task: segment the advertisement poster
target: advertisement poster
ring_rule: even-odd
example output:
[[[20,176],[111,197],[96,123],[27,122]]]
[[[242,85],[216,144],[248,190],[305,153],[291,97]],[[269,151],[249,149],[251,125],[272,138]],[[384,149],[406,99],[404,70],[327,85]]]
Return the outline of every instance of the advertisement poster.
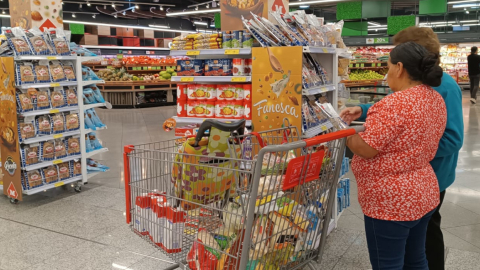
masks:
[[[253,60],[252,93],[252,123],[255,131],[258,132],[281,128],[285,117],[289,120],[290,124],[297,127],[299,133],[302,129],[302,115],[301,111],[302,91],[302,78],[301,74],[302,66],[302,47],[272,47],[268,48],[253,48],[252,52]],[[302,134],[293,134],[295,136]]]
[[[15,88],[14,71],[14,62],[13,57],[0,57],[0,62],[1,66],[0,71],[0,82],[2,86],[0,89],[0,153],[2,165],[0,168],[0,181],[3,181],[3,193],[8,196],[20,200],[22,199],[21,170],[18,136],[16,106]]]
[[[242,21],[242,17],[248,20],[252,19],[251,13],[255,14],[262,17],[267,18],[272,21],[273,18],[270,18],[269,11],[279,11],[283,14],[289,10],[288,8],[289,0],[221,0],[220,4],[221,10],[221,31],[228,31],[243,30],[244,28]]]
[[[24,29],[30,29],[33,27],[37,27],[43,31],[46,28],[63,28],[63,17],[62,0],[10,0],[9,2],[11,19],[10,17],[11,27],[21,27]]]

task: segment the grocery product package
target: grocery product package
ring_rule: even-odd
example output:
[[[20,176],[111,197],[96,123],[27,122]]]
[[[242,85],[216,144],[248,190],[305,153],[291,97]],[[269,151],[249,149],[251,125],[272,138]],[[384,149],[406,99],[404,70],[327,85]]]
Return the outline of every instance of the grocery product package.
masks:
[[[66,78],[63,67],[60,62],[61,61],[50,61],[49,64],[49,68],[51,76],[53,82],[58,82],[65,81],[66,79]]]
[[[36,64],[34,66],[34,70],[36,78],[36,82],[39,83],[44,83],[51,82],[52,80],[50,76],[49,67],[49,62],[45,60],[41,60]]]
[[[15,27],[13,28],[8,28],[2,29],[4,33],[11,48],[13,48],[14,53],[16,56],[25,55],[32,55],[33,53],[30,47],[24,32],[22,28],[20,27]]]
[[[57,55],[69,55],[71,54],[68,41],[65,33],[63,29],[61,28],[51,28],[47,30],[44,31],[49,34],[48,35],[48,36],[50,43],[54,50]]]
[[[93,93],[93,95],[97,103],[104,103],[105,101],[99,89],[96,85],[92,85],[91,84],[90,89],[92,89]]]
[[[86,88],[83,90],[84,100],[85,104],[92,104],[97,103],[95,98],[93,90],[90,88]]]
[[[36,103],[37,110],[41,110],[51,108],[50,92],[49,88],[40,88],[36,95],[37,105]]]
[[[92,171],[90,172],[96,171],[100,171],[105,172],[109,170],[110,169],[109,167],[102,164],[92,159],[88,158],[87,161],[87,171]]]
[[[59,180],[58,175],[57,165],[52,165],[41,169],[41,173],[43,178],[47,184],[50,183],[55,182]]]
[[[63,87],[55,87],[53,91],[51,91],[51,100],[52,108],[61,108],[67,106],[67,104],[65,100],[65,93],[63,89]]]
[[[65,121],[66,131],[69,131],[78,130],[80,126],[80,123],[78,113],[69,112],[71,113],[65,113]]]
[[[55,142],[52,140],[44,142],[42,142],[40,144],[40,153],[42,161],[49,161],[54,159],[55,157]]]
[[[93,71],[91,68],[84,66],[82,66],[82,80],[85,81],[97,80],[101,80]]]
[[[59,164],[58,165],[58,176],[59,180],[65,180],[71,177],[71,172],[70,163],[68,162],[64,162]]]
[[[67,139],[67,151],[68,155],[76,155],[80,154],[80,140],[79,136],[75,136]]]
[[[91,108],[93,109],[86,110],[87,114],[87,115],[91,120],[94,125],[98,128],[102,128],[105,127],[105,126],[100,119],[96,113],[95,109]]]
[[[86,151],[87,153],[92,151],[94,150],[91,143],[89,134],[86,134],[85,137],[85,143]]]
[[[221,257],[220,247],[212,235],[211,235],[205,230],[199,230],[197,236],[197,240],[193,244],[187,256],[187,261],[190,269],[195,270],[216,270],[216,268],[218,261]]]
[[[90,117],[88,115],[86,110],[84,114],[85,129],[89,129],[96,130],[96,126],[95,125],[92,121]]]
[[[15,65],[15,77],[16,83],[17,85],[32,84],[36,82],[36,81],[33,64],[30,62],[17,62],[16,60]]]
[[[65,130],[65,118],[63,113],[56,113],[51,116],[52,129],[54,134],[63,133]]]
[[[52,132],[52,128],[51,119],[49,115],[41,115],[43,116],[38,116],[36,120],[36,128],[39,135],[50,135]]]
[[[52,53],[50,49],[51,48],[48,44],[44,36],[43,32],[42,32],[36,27],[24,32],[26,36],[26,37],[32,51],[34,55],[51,55]]]
[[[70,50],[79,56],[97,56],[96,54],[90,51],[89,50],[78,45],[74,42],[70,42]]]
[[[65,76],[68,81],[76,81],[76,75],[74,65],[72,62],[68,61],[63,61],[62,63],[63,69]]]
[[[39,153],[40,149],[39,144],[32,144],[30,145],[25,145],[21,148],[20,152],[22,165],[23,167],[34,164],[38,163],[40,159],[40,155]]]
[[[70,106],[74,106],[78,105],[78,98],[76,90],[74,88],[70,88],[66,90],[65,89],[65,94],[67,101],[67,105]]]
[[[34,117],[26,117],[22,120],[19,120],[18,125],[18,134],[20,134],[20,139],[19,137],[20,142],[24,141],[26,139],[32,138],[36,136],[37,134],[37,130]]]
[[[54,140],[55,150],[55,159],[59,159],[63,158],[67,156],[67,147],[64,139],[56,139]]]
[[[88,134],[89,140],[91,144],[92,149],[95,150],[102,149],[103,147],[96,137],[96,133],[95,132],[91,132]]]
[[[33,111],[34,107],[34,105],[30,97],[27,93],[23,93],[22,91],[18,90],[16,92],[17,107],[17,111],[20,112],[24,112]]]

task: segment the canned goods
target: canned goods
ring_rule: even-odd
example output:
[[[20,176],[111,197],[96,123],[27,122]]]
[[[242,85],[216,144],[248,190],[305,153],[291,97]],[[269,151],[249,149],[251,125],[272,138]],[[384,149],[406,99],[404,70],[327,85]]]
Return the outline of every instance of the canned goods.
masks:
[[[252,59],[245,59],[244,70],[244,75],[247,76],[251,76],[252,70]]]
[[[177,87],[177,101],[180,100],[187,100],[187,85],[185,84],[178,84]]]
[[[244,100],[250,101],[251,100],[251,96],[252,86],[251,84],[243,84],[244,94]]]
[[[245,67],[245,63],[244,59],[238,58],[236,58],[232,60],[233,62],[233,76],[241,76],[245,75],[244,71]]]
[[[244,99],[244,91],[243,84],[236,84],[235,87],[235,100],[240,101]]]
[[[236,30],[238,31],[233,31],[232,35],[233,34],[231,42],[232,44],[232,48],[242,48],[243,35],[243,31],[239,30],[241,31]]]
[[[195,94],[197,86],[196,84],[190,84],[187,86],[187,90],[188,100],[195,100],[196,98]]]
[[[245,48],[249,48],[253,46],[253,38],[251,33],[246,31],[243,32],[242,43],[242,47]]]
[[[222,40],[222,44],[223,48],[232,48],[232,40],[233,36],[232,31],[226,31],[223,33]]]

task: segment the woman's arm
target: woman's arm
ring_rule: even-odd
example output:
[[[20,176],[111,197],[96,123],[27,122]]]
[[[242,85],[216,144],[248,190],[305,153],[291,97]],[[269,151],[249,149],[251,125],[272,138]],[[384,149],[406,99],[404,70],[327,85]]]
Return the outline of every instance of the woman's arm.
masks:
[[[347,138],[347,145],[349,148],[354,154],[366,159],[369,159],[375,157],[379,152],[375,149],[369,145],[357,134],[354,135]]]

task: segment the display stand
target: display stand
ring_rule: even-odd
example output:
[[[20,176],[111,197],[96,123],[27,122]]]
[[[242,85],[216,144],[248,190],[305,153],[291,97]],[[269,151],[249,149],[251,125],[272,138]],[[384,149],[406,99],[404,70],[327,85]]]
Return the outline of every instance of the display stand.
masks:
[[[42,110],[33,110],[26,112],[16,114],[12,113],[8,123],[13,123],[13,129],[15,137],[14,142],[9,148],[5,143],[2,144],[1,153],[4,161],[9,160],[7,166],[10,171],[5,174],[3,184],[4,194],[11,198],[12,204],[22,200],[22,194],[27,195],[31,195],[68,184],[72,184],[77,192],[81,192],[81,186],[86,183],[91,175],[87,173],[87,166],[86,159],[101,152],[109,151],[106,147],[87,153],[85,142],[85,136],[93,130],[85,129],[85,120],[84,111],[91,108],[105,107],[106,103],[98,103],[85,105],[83,101],[83,90],[86,86],[105,82],[101,80],[87,81],[82,80],[82,63],[97,57],[57,56],[21,56],[16,58],[6,57],[0,58],[4,66],[2,77],[6,75],[9,79],[11,84],[2,94],[2,101],[9,100],[8,106],[12,106],[13,112],[17,111],[17,103],[15,97],[15,87],[19,89],[38,88],[51,88],[62,86],[73,86],[76,90],[78,101],[78,105],[59,108],[50,108]],[[76,81],[42,83],[38,84],[27,84],[15,86],[14,61],[32,61],[34,60],[49,60],[70,61],[75,63],[76,73]],[[79,125],[79,129],[50,135],[40,135],[21,141],[18,134],[17,121],[17,117],[28,117],[53,114],[61,112],[73,112],[78,113]],[[45,160],[39,155],[38,162],[24,166],[21,165],[20,149],[24,145],[36,144],[55,139],[66,138],[73,136],[79,137],[80,147],[80,154],[74,155],[68,155],[62,159]],[[72,176],[67,179],[52,181],[48,183],[43,178],[42,183],[34,187],[29,187],[21,176],[27,172],[67,162],[73,160],[81,160],[81,174]],[[4,128],[9,127],[2,121],[0,128]]]

